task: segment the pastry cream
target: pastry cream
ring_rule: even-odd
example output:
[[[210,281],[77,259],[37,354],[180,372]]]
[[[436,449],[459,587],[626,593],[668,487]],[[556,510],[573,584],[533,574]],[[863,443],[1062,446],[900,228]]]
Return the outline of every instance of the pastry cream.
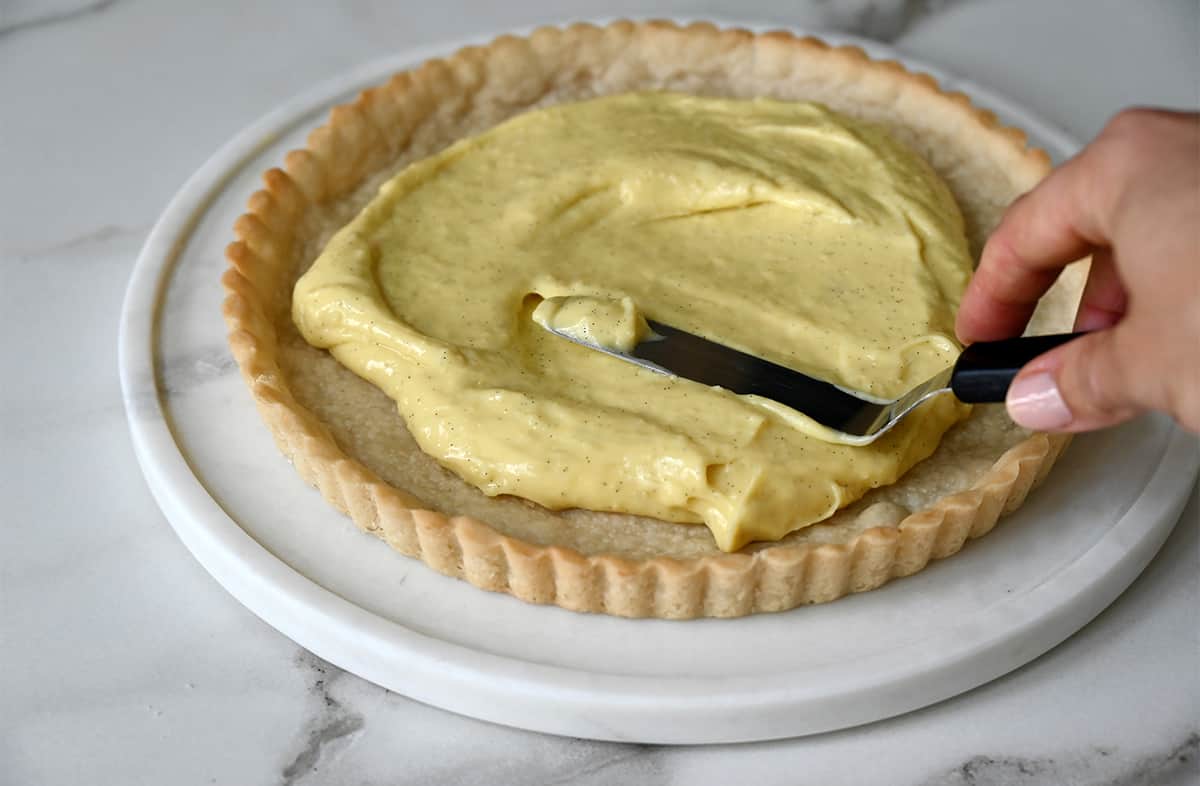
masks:
[[[810,420],[784,407],[642,369],[548,333],[534,319],[618,349],[643,337],[644,315],[852,388],[893,397],[953,362],[953,315],[971,269],[960,212],[948,190],[923,160],[880,130],[813,104],[704,98],[658,93],[614,96],[529,112],[409,167],[383,185],[375,199],[333,239],[295,287],[292,314],[303,336],[391,395],[422,450],[489,495],[512,494],[555,509],[578,507],[708,525],[720,549],[733,550],[820,521],[870,488],[890,483],[934,450],[943,432],[967,411],[948,396],[931,401],[871,446],[855,447],[828,441]]]
[[[532,319],[547,329],[554,330],[581,342],[594,344],[614,352],[628,353],[651,334],[651,330],[631,298],[625,297],[618,300],[592,296],[561,296],[544,299],[532,312]]]

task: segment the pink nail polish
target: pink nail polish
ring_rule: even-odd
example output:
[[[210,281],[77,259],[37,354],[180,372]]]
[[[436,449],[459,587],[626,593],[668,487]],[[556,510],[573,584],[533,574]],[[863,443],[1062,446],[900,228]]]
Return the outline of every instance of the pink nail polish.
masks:
[[[1056,430],[1064,428],[1071,423],[1073,416],[1062,397],[1052,374],[1045,372],[1041,372],[1018,378],[1009,389],[1006,402],[1008,411],[1013,420],[1024,427],[1035,430]]]

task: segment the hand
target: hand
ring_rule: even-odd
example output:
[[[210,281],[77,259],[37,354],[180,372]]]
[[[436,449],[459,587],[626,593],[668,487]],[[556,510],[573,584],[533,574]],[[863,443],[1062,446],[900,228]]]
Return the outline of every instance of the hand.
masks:
[[[1091,254],[1093,260],[1075,325],[1076,330],[1096,331],[1039,357],[1024,367],[1013,383],[1006,402],[1012,419],[1035,430],[1080,432],[1116,424],[1149,410],[1166,411],[1187,429],[1200,433],[1200,114],[1134,108],[1117,114],[1091,144],[1011,205],[984,248],[981,262],[963,297],[957,319],[957,334],[964,343],[1005,338],[1021,334],[1038,300],[1068,263]]]

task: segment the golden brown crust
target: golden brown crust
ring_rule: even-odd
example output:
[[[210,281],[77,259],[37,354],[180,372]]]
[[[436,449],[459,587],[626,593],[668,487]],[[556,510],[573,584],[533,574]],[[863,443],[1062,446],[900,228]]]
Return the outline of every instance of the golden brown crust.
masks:
[[[921,570],[929,561],[955,554],[966,540],[990,532],[1000,514],[1017,508],[1067,444],[1066,437],[1034,434],[1007,451],[967,490],[948,495],[892,526],[871,527],[835,543],[780,543],[743,553],[641,559],[533,544],[510,536],[477,519],[427,510],[416,497],[386,482],[339,447],[329,428],[296,398],[280,365],[276,321],[291,311],[287,269],[307,222],[320,207],[343,197],[403,155],[425,155],[454,136],[476,131],[548,99],[557,101],[654,86],[705,92],[715,68],[722,70],[726,94],[738,93],[737,85],[770,84],[778,97],[821,98],[836,89],[840,100],[869,108],[888,102],[894,112],[913,117],[939,133],[974,135],[997,170],[1028,188],[1050,168],[1045,153],[1027,148],[1024,133],[1000,126],[993,114],[973,107],[964,95],[943,93],[930,76],[909,73],[899,63],[873,61],[855,47],[835,47],[780,31],[759,35],[702,24],[680,27],[668,22],[618,22],[606,27],[543,28],[524,39],[507,36],[398,75],[332,111],[329,122],[309,135],[308,148],[287,154],[284,169],[271,169],[234,228],[238,239],[226,250],[230,266],[222,280],[228,294],[224,307],[232,351],[278,446],[305,479],[361,527],[440,572],[535,603],[551,603],[568,609],[635,617],[731,617],[832,600]],[[930,161],[952,182],[956,161]],[[978,218],[967,211],[968,229]]]

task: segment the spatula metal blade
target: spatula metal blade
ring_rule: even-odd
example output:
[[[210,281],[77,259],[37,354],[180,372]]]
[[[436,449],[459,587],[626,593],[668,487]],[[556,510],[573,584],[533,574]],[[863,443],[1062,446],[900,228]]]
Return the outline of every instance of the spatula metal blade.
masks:
[[[673,327],[656,322],[648,322],[656,337],[638,344],[629,355],[668,373],[707,385],[720,387],[738,394],[759,396],[773,400],[800,412],[822,425],[851,435],[865,433],[877,418],[883,401],[851,393],[836,385]]]

